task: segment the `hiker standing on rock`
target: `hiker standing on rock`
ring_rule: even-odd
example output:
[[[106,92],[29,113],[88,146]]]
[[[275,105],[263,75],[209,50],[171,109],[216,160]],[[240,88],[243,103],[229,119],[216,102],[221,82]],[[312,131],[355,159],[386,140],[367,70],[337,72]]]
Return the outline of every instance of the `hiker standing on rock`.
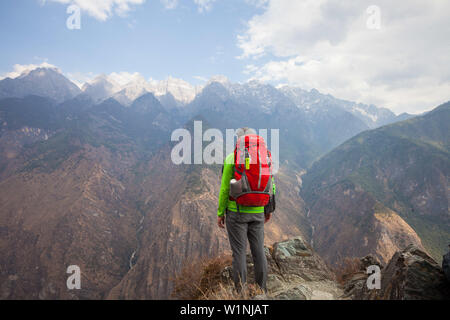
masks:
[[[218,207],[218,227],[227,229],[232,253],[233,280],[238,293],[245,286],[247,279],[246,252],[248,239],[254,264],[255,282],[266,292],[267,268],[267,262],[264,250],[264,224],[270,220],[271,214],[275,209],[275,194],[276,190],[272,174],[272,161],[270,153],[263,138],[257,135],[255,131],[246,127],[236,130],[237,141],[234,153],[229,154],[224,161]]]

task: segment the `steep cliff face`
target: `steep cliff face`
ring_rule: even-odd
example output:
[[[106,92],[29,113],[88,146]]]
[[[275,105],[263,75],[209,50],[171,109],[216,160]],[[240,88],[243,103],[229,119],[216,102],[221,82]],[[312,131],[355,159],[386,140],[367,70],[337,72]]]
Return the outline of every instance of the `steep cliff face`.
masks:
[[[114,168],[108,165],[116,160],[111,154],[104,150],[87,149],[82,153],[75,154],[65,161],[61,167],[51,172],[21,172],[10,177],[0,183],[0,215],[1,235],[0,239],[1,297],[5,299],[20,298],[45,299],[67,298],[102,298],[102,292],[108,289],[112,283],[117,283],[128,269],[128,258],[136,242],[134,232],[140,216],[124,184],[115,177]],[[82,273],[82,289],[74,294],[66,289],[67,269],[68,265],[79,265]]]
[[[109,298],[143,299],[167,297],[170,290],[169,285],[169,279],[175,271],[188,256],[196,258],[202,255],[212,254],[224,249],[226,242],[222,233],[214,232],[215,222],[214,211],[216,206],[213,200],[217,190],[217,184],[213,184],[213,178],[217,179],[217,173],[212,170],[203,168],[175,166],[170,159],[170,148],[161,152],[150,162],[138,169],[142,174],[137,194],[144,214],[141,233],[139,237],[139,248],[136,253],[135,262],[119,284],[113,288],[109,294]]]
[[[148,163],[141,182],[139,197],[143,200],[145,215],[139,249],[135,265],[129,270],[120,283],[109,292],[108,298],[115,299],[119,298],[132,299],[167,298],[171,291],[171,280],[175,275],[188,260],[194,260],[216,255],[229,251],[229,244],[226,231],[219,229],[216,223],[216,213],[221,176],[219,167],[185,166],[175,166],[169,159],[169,149],[165,149],[159,153],[153,161]],[[269,244],[295,235],[302,234],[301,224],[295,224],[289,221],[302,222],[305,218],[302,201],[291,184],[293,180],[281,180],[277,186],[281,199],[286,199],[283,205],[278,209],[272,221],[266,225],[266,235],[265,242]],[[279,174],[286,174],[283,169]]]
[[[327,190],[321,192],[320,196],[310,209],[309,214],[314,231],[312,239],[315,250],[332,264],[336,263],[347,257],[355,257],[373,254],[384,263],[387,263],[394,253],[412,243],[423,249],[420,239],[412,228],[394,211],[386,207],[369,194],[356,185],[350,182],[338,183]]]

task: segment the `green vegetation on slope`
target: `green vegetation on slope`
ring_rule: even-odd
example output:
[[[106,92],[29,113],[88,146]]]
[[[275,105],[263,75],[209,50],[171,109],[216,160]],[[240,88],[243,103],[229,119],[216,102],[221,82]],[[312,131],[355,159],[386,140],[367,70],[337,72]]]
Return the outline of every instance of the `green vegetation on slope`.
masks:
[[[315,163],[304,177],[302,193],[307,203],[311,206],[324,191],[336,184],[346,180],[352,182],[386,206],[399,213],[421,238],[426,249],[439,261],[445,251],[450,239],[450,227],[447,189],[450,175],[450,131],[447,126],[450,121],[450,102],[438,107],[425,115],[361,133],[338,147]]]

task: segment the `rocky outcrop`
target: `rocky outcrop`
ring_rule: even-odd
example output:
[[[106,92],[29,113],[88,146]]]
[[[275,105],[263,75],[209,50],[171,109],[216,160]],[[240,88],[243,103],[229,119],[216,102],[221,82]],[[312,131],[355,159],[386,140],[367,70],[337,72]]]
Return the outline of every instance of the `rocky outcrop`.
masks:
[[[411,245],[401,252],[397,252],[386,267],[382,274],[381,287],[380,291],[375,295],[376,298],[387,299],[420,299],[433,300],[450,298],[449,286],[439,265],[429,256],[418,248]]]
[[[367,280],[369,275],[367,273],[367,269],[369,266],[376,265],[382,270],[385,267],[372,255],[368,255],[368,256],[361,258],[359,262],[359,266],[358,270],[352,273],[346,274],[343,275],[344,287],[344,294],[342,298],[346,299],[359,300],[363,300],[368,298],[370,291],[367,287]]]
[[[444,300],[450,298],[450,285],[439,265],[426,253],[414,245],[409,245],[404,250],[396,252],[387,265],[383,266],[373,254],[360,259],[351,259],[348,265],[342,266],[347,272],[335,269],[336,274],[327,266],[319,255],[300,236],[276,243],[270,247],[264,247],[268,264],[267,292],[263,295],[254,285],[253,265],[251,255],[247,254],[248,282],[248,290],[244,291],[242,295],[237,295],[233,288],[231,260],[225,259],[218,260],[213,259],[200,270],[199,285],[192,283],[186,288],[199,288],[202,284],[207,284],[194,299],[243,299],[266,300]],[[373,272],[379,268],[379,280],[374,281]],[[186,290],[184,283],[179,289]]]
[[[275,243],[271,248],[266,247],[266,254],[269,270],[267,286],[268,291],[266,295],[260,295],[255,297],[255,299],[299,300],[332,300],[339,299],[344,292],[335,280],[334,273],[328,268],[324,262],[301,237],[296,237],[285,241]],[[253,282],[253,264],[250,255],[247,258],[249,283]],[[223,275],[225,283],[231,282],[231,265],[224,269]]]
[[[448,281],[450,282],[450,250],[448,253],[443,256],[442,268],[445,275]]]
[[[402,251],[396,252],[385,268],[382,268],[381,275],[381,284],[380,289],[368,289],[366,284],[368,276],[365,272],[367,264],[362,264],[361,271],[348,276],[344,289],[345,293],[345,297],[353,299],[376,300],[437,300],[450,299],[450,285],[439,265],[428,255],[417,247],[413,245],[410,245]],[[378,264],[374,259],[370,264]]]

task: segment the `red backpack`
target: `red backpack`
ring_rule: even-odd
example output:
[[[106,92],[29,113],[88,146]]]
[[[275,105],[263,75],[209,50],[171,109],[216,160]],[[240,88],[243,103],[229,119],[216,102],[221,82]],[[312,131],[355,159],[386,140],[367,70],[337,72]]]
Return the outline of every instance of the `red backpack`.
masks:
[[[271,193],[272,179],[271,153],[267,148],[266,144],[263,138],[255,134],[251,134],[238,138],[234,153],[234,177],[230,184],[230,199],[236,201],[237,204],[244,206],[266,206],[269,202]]]

